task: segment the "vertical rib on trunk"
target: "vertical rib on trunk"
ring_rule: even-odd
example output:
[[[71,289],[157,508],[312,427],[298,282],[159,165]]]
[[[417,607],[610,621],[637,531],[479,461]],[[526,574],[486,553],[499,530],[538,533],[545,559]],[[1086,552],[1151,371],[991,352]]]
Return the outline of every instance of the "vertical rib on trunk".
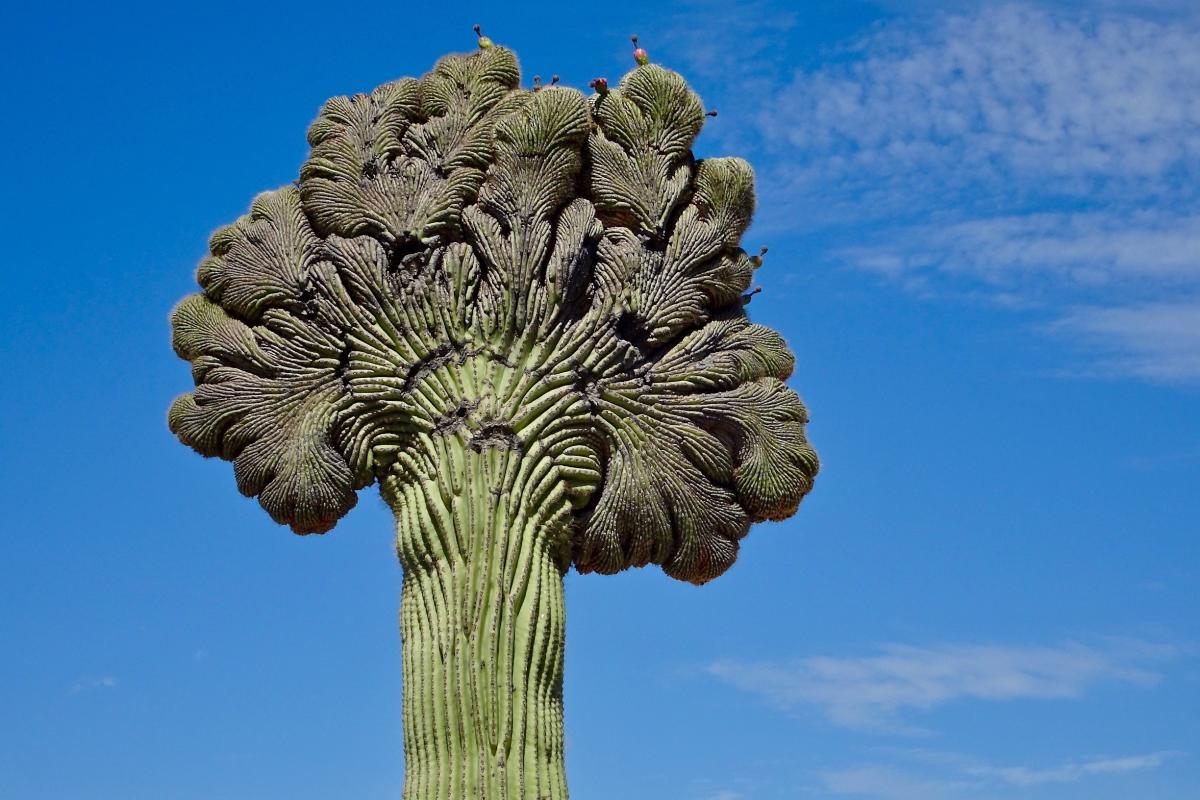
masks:
[[[562,578],[566,563],[564,524],[570,512],[556,473],[546,462],[523,457],[517,447],[470,447],[461,435],[426,437],[423,458],[407,460],[385,484],[385,495],[397,518],[397,550],[404,570],[401,621],[404,678],[405,800],[559,800],[567,797],[563,758],[562,679],[565,622]]]

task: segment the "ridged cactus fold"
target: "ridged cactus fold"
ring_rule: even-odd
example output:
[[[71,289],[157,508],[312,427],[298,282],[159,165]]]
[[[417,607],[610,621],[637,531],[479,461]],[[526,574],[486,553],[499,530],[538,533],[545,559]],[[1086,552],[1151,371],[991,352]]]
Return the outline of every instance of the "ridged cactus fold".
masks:
[[[172,315],[174,349],[191,364],[195,389],[172,404],[168,426],[198,453],[232,461],[238,489],[299,534],[328,532],[355,504],[357,492],[377,482],[396,519],[396,548],[403,568],[402,612],[406,799],[565,799],[562,709],[565,571],[610,573],[654,563],[676,579],[702,584],[729,569],[752,522],[789,517],[811,487],[819,463],[805,436],[806,409],[787,384],[794,358],[779,333],[748,321],[744,300],[758,263],[738,245],[754,211],[754,172],[741,158],[696,159],[690,150],[706,119],[703,105],[681,76],[643,61],[612,90],[601,78],[592,97],[555,85],[522,90],[516,56],[482,36],[478,53],[446,56],[426,75],[327,102],[307,134],[312,149],[296,184],[258,196],[245,216],[215,233],[197,274],[202,291],[181,301]]]

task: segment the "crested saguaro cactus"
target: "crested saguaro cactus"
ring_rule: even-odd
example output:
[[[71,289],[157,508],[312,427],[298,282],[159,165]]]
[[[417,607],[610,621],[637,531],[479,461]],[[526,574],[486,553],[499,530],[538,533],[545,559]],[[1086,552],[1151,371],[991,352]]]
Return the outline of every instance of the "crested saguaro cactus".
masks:
[[[172,317],[175,351],[191,363],[196,389],[174,401],[168,423],[180,440],[204,455],[232,460],[238,488],[298,534],[325,533],[356,504],[356,492],[376,482],[396,517],[396,548],[403,568],[402,612],[406,799],[565,798],[562,707],[564,629],[563,576],[569,568],[606,574],[654,562],[675,578],[701,584],[730,567],[751,522],[789,517],[811,486],[818,462],[805,437],[806,409],[786,385],[794,359],[778,333],[747,321],[744,294],[760,261],[738,247],[754,207],[752,169],[739,158],[694,159],[690,148],[707,115],[682,78],[637,56],[638,66],[613,89],[600,79],[591,98],[567,88],[520,89],[516,56],[482,37],[478,53],[444,57],[426,77],[389,82],[370,94],[329,100],[308,133],[312,151],[297,184],[258,196],[247,215],[215,233],[197,276],[203,291],[180,302]]]

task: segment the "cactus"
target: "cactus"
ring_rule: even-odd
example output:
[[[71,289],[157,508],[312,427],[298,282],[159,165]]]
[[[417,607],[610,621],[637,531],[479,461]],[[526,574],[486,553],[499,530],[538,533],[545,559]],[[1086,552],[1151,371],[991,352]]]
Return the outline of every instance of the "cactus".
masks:
[[[805,437],[806,409],[786,384],[794,359],[779,334],[747,320],[748,286],[761,260],[738,247],[754,207],[752,168],[739,158],[694,159],[690,149],[706,118],[702,104],[680,76],[644,59],[613,90],[601,78],[592,97],[557,85],[521,90],[516,57],[481,34],[479,51],[444,57],[423,79],[401,79],[364,94],[329,100],[308,132],[311,153],[296,184],[258,196],[247,215],[215,233],[197,275],[202,292],[182,300],[172,316],[174,349],[191,364],[195,389],[173,402],[169,428],[199,454],[232,460],[238,488],[298,534],[325,533],[355,505],[357,492],[376,482],[396,518],[396,549],[403,568],[402,612],[406,798],[564,798],[562,687],[564,632],[563,577],[568,568],[606,574],[654,563],[674,578],[701,584],[729,569],[751,522],[789,517],[812,485],[818,462]]]

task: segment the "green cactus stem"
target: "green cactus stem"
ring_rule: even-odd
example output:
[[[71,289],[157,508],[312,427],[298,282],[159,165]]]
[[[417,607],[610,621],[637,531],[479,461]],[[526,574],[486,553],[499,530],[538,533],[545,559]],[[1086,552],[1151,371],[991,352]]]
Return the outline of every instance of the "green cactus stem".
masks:
[[[509,446],[473,446],[462,437],[428,437],[420,455],[382,482],[383,495],[396,513],[398,552],[405,571],[402,597],[403,667],[407,679],[404,706],[406,753],[406,798],[557,798],[566,796],[563,754],[562,678],[565,616],[562,576],[568,564],[571,503],[550,471],[533,469],[533,462]]]

